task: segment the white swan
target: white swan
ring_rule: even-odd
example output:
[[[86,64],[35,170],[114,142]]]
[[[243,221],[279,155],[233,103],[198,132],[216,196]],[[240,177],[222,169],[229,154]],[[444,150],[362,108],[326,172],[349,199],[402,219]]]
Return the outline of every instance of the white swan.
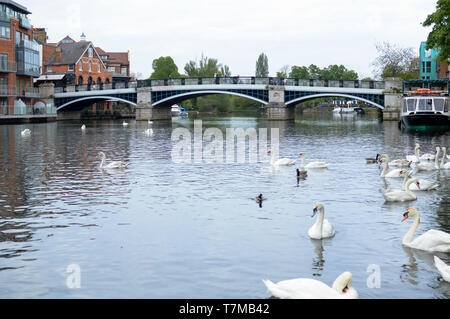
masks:
[[[26,129],[21,132],[21,136],[29,136],[31,135],[31,131],[30,129]]]
[[[414,163],[418,163],[420,160],[420,145],[417,143],[416,142],[415,149],[415,155],[408,155],[406,156],[406,160],[410,161]]]
[[[435,159],[436,155],[434,155],[430,153],[427,153],[423,154],[421,157],[420,155],[420,160],[425,161],[431,161]]]
[[[428,161],[424,162],[421,162],[417,163],[417,170],[420,171],[426,171],[437,170],[440,168],[439,165],[439,161],[440,147],[436,147],[436,152],[434,165],[433,163]]]
[[[439,257],[435,256],[434,255],[434,260],[436,268],[438,269],[442,276],[445,281],[450,282],[450,266],[446,265]]]
[[[419,179],[417,183],[413,183],[409,185],[409,190],[416,191],[428,191],[435,190],[437,189],[439,185],[435,182],[427,180]],[[404,173],[405,178],[403,183],[402,190],[406,190],[406,184],[411,173],[407,170],[404,170],[403,175]]]
[[[405,186],[405,190],[387,190],[384,194],[383,192],[383,196],[387,202],[401,202],[417,200],[417,196],[413,193],[410,191],[409,186],[415,182],[420,189],[420,187],[418,183],[419,179],[415,178],[416,179],[412,179],[408,180]]]
[[[106,156],[103,152],[99,152],[98,155],[102,157],[102,162],[101,160],[100,168],[125,168],[130,164],[119,161],[114,161],[106,165],[105,166],[106,160]]]
[[[404,245],[416,249],[433,252],[439,252],[450,253],[450,234],[442,231],[436,230],[430,230],[413,240],[412,240],[415,233],[420,223],[420,215],[417,209],[413,208],[409,208],[403,216],[402,222],[410,217],[414,217],[414,222],[409,230],[403,238],[402,243]]]
[[[279,160],[275,161],[275,153],[272,149],[268,151],[268,155],[272,157],[271,158],[270,164],[273,166],[285,166],[294,165],[296,162],[296,160],[294,160],[287,158],[277,159]]]
[[[153,130],[151,129],[147,129],[144,133],[148,136],[152,136],[153,134]]]
[[[443,155],[440,167],[442,169],[450,169],[450,162],[446,163],[446,159],[449,157],[446,155],[447,151],[446,147],[442,147]]]
[[[128,126],[128,123],[124,121],[123,120],[123,125],[124,127]]]
[[[401,178],[403,173],[403,170],[401,169],[395,169],[389,172],[388,173],[389,167],[389,158],[387,155],[383,155],[380,160],[380,165],[384,163],[385,164],[383,170],[381,174],[381,177],[394,178]]]
[[[311,168],[328,168],[328,164],[325,162],[311,162],[306,165],[305,164],[305,153],[303,152],[298,155],[302,157],[302,168],[306,169]]]
[[[324,219],[324,205],[321,203],[316,203],[314,208],[312,217],[314,217],[319,210],[319,215],[315,224],[309,229],[308,234],[312,239],[320,239],[332,237],[335,235],[335,231],[332,225],[328,220]]]
[[[281,281],[276,284],[269,280],[263,280],[263,282],[271,294],[275,297],[283,299],[356,299],[359,297],[357,291],[352,286],[352,274],[349,272],[343,272],[335,281],[331,287],[317,280],[307,278],[303,278]]]
[[[86,126],[84,124],[81,126],[81,130],[86,130]]]

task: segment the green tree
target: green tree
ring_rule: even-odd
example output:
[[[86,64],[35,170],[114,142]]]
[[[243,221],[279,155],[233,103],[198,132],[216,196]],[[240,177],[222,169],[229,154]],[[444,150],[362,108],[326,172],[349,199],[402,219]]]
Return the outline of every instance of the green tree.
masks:
[[[256,67],[255,76],[258,77],[268,77],[269,75],[268,57],[263,53],[261,53],[258,58],[256,63]]]
[[[310,77],[309,71],[307,67],[305,66],[293,66],[289,75],[290,78],[309,79]]]
[[[222,66],[219,72],[219,76],[224,77],[231,77],[232,74],[231,73],[229,66],[225,65],[223,66]]]
[[[311,79],[317,79],[321,78],[322,74],[322,72],[320,68],[313,64],[312,64],[308,67],[308,71]]]
[[[355,71],[351,70],[349,70],[343,65],[331,65],[321,70],[321,77],[322,79],[333,80],[356,80],[358,79],[358,75]]]
[[[440,48],[440,53],[438,57],[439,62],[446,62],[450,57],[450,28],[449,24],[450,6],[450,0],[438,0],[435,12],[427,16],[426,20],[422,23],[424,27],[433,25],[432,31],[428,34],[426,49],[436,48]]]
[[[178,72],[178,68],[173,59],[169,56],[165,57],[161,57],[157,59],[153,60],[152,67],[154,71],[149,78],[154,79],[165,79],[170,77],[175,78],[181,76]]]
[[[197,61],[189,61],[185,66],[185,72],[188,76],[193,77],[212,77],[216,74],[219,73],[219,69],[222,68],[222,65],[218,63],[217,59],[208,58],[202,54],[200,61],[197,64]]]

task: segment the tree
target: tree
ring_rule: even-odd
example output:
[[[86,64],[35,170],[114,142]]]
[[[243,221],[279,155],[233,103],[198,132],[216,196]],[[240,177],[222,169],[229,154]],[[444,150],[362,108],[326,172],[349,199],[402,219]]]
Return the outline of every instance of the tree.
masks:
[[[165,79],[170,77],[175,78],[181,76],[178,72],[178,68],[175,63],[173,59],[169,56],[165,57],[161,57],[157,59],[153,60],[152,67],[154,71],[149,78],[154,79]]]
[[[308,71],[311,79],[317,79],[321,78],[322,74],[322,72],[320,68],[313,64],[312,64],[308,67]]]
[[[435,12],[427,16],[426,20],[423,22],[423,26],[429,26],[434,25],[431,32],[429,34],[427,40],[426,49],[436,48],[440,48],[440,53],[438,57],[439,62],[446,62],[450,57],[450,28],[449,24],[450,6],[450,0],[438,0]]]
[[[231,77],[231,72],[229,68],[229,66],[225,65],[223,66],[222,66],[219,72],[219,76],[224,77]]]
[[[222,68],[222,65],[218,63],[217,59],[208,58],[202,54],[200,61],[197,64],[197,61],[189,61],[186,65],[184,69],[186,74],[191,77],[213,77],[214,75],[219,73],[219,69]]]
[[[358,79],[358,75],[355,71],[351,70],[349,70],[343,65],[331,65],[321,70],[321,77],[322,79],[331,80],[356,80]]]
[[[277,77],[280,78],[288,78],[290,71],[290,67],[289,65],[285,65],[279,70],[281,71],[277,72]]]
[[[261,53],[258,58],[256,63],[256,67],[255,76],[258,77],[268,77],[269,75],[269,71],[268,60],[267,56],[263,53]]]
[[[378,52],[378,56],[372,64],[375,68],[375,74],[383,78],[390,77],[396,77],[406,73],[408,69],[411,65],[411,61],[415,58],[414,50],[411,48],[401,48],[395,45],[385,42],[381,43],[383,44],[377,43],[376,48]]]
[[[305,66],[293,66],[289,75],[290,78],[309,79],[310,79],[310,75],[307,67]]]

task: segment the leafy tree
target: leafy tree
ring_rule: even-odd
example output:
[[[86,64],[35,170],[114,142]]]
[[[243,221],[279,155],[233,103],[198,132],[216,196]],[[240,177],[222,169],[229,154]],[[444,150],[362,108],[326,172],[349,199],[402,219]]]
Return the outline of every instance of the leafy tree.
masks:
[[[309,71],[307,67],[305,66],[293,66],[289,75],[290,78],[309,79],[310,77]]]
[[[450,0],[438,0],[435,12],[427,16],[426,20],[423,22],[423,26],[429,26],[433,25],[432,31],[428,34],[426,49],[436,48],[440,48],[440,53],[438,57],[439,62],[446,62],[450,57],[450,28],[449,24],[450,6]]]
[[[186,65],[184,69],[186,74],[191,77],[212,77],[216,74],[219,73],[219,69],[222,68],[222,65],[218,63],[217,59],[208,58],[202,54],[200,61],[197,64],[197,61],[189,61]]]
[[[277,77],[282,78],[288,78],[290,71],[290,67],[289,65],[285,65],[279,70],[281,71],[277,72]]]
[[[154,71],[149,78],[154,79],[165,79],[170,77],[175,78],[181,76],[178,72],[178,68],[175,63],[173,59],[169,56],[165,57],[161,57],[157,59],[153,60],[152,67]]]
[[[399,76],[404,75],[411,66],[411,61],[416,57],[412,48],[401,48],[395,45],[385,42],[381,43],[383,44],[377,43],[376,48],[378,52],[378,56],[372,64],[375,68],[375,72],[377,76],[381,76],[382,78],[391,77],[395,77]]]
[[[222,66],[219,72],[219,76],[224,77],[231,77],[232,74],[231,73],[229,66],[225,65],[223,66]]]
[[[256,67],[255,76],[258,77],[268,77],[269,75],[269,71],[268,60],[267,56],[263,53],[261,53],[258,58],[256,63]]]
[[[308,67],[308,71],[311,79],[317,79],[321,78],[322,74],[321,69],[315,65],[313,64],[312,64]]]
[[[343,65],[331,65],[321,70],[321,77],[322,79],[333,80],[356,80],[358,79],[358,75],[355,71],[351,70],[349,70]]]

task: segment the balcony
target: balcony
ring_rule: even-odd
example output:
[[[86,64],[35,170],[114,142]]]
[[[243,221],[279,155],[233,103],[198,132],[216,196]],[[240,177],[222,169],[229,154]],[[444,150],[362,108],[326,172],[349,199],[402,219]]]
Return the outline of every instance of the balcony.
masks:
[[[31,49],[29,50],[39,51],[39,44],[33,41],[27,40],[22,40],[16,44],[16,48],[20,49],[22,48]]]
[[[15,87],[12,87],[0,86],[0,96],[3,97],[14,97],[35,98],[40,98],[40,95],[39,88],[35,88],[33,87],[20,90]]]
[[[16,62],[4,61],[0,61],[0,72],[7,73],[13,73],[17,71],[17,66]]]
[[[20,27],[22,27],[26,29],[31,29],[32,27],[30,22],[27,17],[23,17],[21,18],[20,19]]]
[[[0,86],[0,96],[3,97],[11,97],[16,96],[17,92],[16,88],[14,87]]]

